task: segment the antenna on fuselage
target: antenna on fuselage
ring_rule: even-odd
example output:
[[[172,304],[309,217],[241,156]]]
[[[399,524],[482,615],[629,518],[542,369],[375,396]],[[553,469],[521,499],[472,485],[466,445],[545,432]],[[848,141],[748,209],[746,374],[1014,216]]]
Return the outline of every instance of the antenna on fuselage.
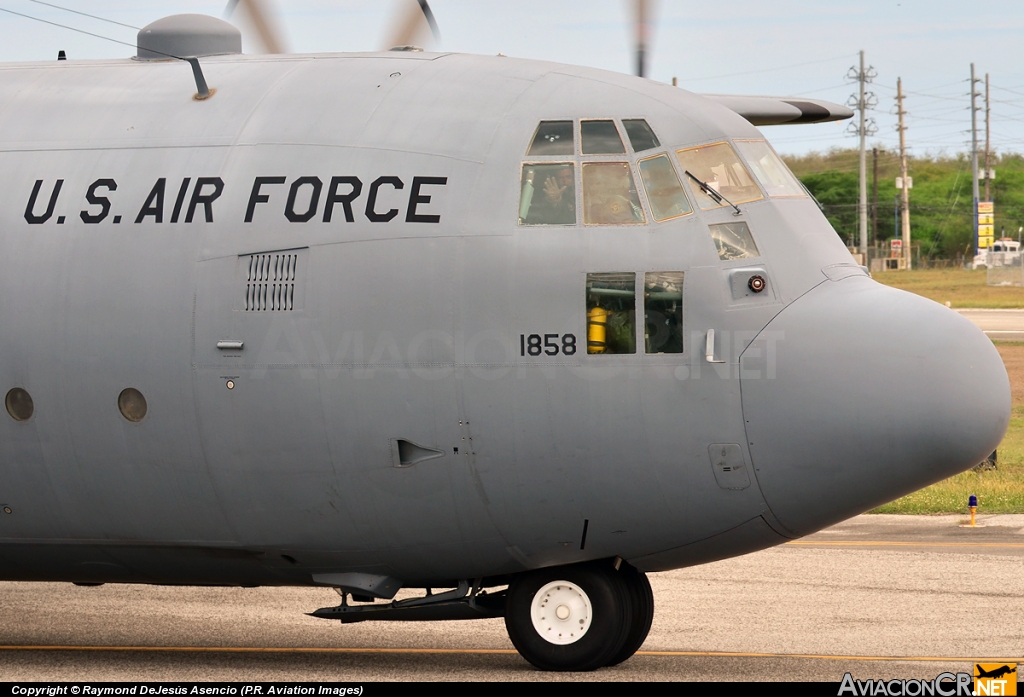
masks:
[[[166,17],[156,21],[139,30],[137,41],[137,60],[154,61],[173,59],[185,61],[191,65],[197,89],[196,100],[205,100],[214,94],[208,86],[198,59],[202,57],[235,54],[241,53],[241,35],[238,29],[225,21],[203,15],[188,14]]]

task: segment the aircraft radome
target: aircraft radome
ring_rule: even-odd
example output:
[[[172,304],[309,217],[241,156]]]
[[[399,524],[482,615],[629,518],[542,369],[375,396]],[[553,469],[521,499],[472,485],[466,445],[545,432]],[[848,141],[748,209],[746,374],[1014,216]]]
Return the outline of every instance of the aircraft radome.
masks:
[[[970,467],[994,450],[1009,423],[1010,395],[1006,372],[990,340],[956,312],[869,279],[754,124],[841,118],[849,113],[822,103],[702,96],[633,76],[529,60],[405,51],[362,54],[243,56],[237,31],[218,19],[177,15],[140,31],[137,59],[0,65],[0,387],[7,409],[0,422],[0,577],[4,580],[217,585],[320,585],[341,590],[343,604],[313,614],[343,621],[504,617],[514,646],[540,669],[587,670],[622,662],[640,648],[654,615],[646,574],[762,550],[815,531]],[[389,602],[401,588],[427,589],[419,599]]]

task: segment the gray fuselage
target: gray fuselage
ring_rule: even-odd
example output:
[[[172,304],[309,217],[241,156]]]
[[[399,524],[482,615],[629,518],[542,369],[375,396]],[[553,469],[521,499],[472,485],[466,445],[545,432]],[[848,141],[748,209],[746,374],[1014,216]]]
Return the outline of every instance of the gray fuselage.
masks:
[[[522,165],[540,120],[646,119],[662,144],[648,153],[564,158],[573,162],[629,161],[690,146],[764,137],[740,116],[697,95],[626,75],[502,57],[396,53],[289,57],[216,57],[201,61],[214,97],[197,102],[190,68],[181,62],[117,61],[0,66],[0,392],[22,387],[35,405],[31,419],[0,418],[1,579],[218,584],[312,584],[314,575],[364,573],[419,586],[507,576],[527,569],[619,555],[641,570],[668,569],[754,551],[819,529],[974,465],[996,447],[1009,421],[1009,383],[995,348],[973,325],[936,303],[880,286],[865,275],[810,197],[770,198],[705,211],[689,187],[694,212],[656,224],[649,211],[643,225],[519,225]],[[588,354],[585,288],[589,273],[683,273],[682,353]],[[760,255],[726,262],[717,253],[708,225],[738,220],[748,225]],[[117,398],[128,387],[145,395],[147,414],[137,423],[122,417]],[[524,344],[531,335],[554,336],[558,351],[530,355]],[[738,272],[768,279],[760,295],[737,288]]]

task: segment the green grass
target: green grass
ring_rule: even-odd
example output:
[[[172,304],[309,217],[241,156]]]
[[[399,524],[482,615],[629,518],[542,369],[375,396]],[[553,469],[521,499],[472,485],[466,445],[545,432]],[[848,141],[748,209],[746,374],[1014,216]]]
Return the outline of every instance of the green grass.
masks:
[[[998,450],[998,469],[977,472],[970,471],[959,474],[871,511],[877,513],[914,514],[969,513],[967,505],[970,494],[978,495],[978,514],[1007,513],[1024,513],[1024,405],[1013,406],[1009,428]]]
[[[987,270],[943,269],[877,272],[873,274],[874,280],[886,285],[918,294],[943,304],[950,302],[953,308],[1024,308],[1024,287],[987,286]]]

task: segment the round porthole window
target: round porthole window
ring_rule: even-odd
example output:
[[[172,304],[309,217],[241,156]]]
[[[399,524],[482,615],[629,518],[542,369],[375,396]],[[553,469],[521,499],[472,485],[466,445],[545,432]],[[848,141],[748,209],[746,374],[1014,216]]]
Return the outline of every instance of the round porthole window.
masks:
[[[118,407],[122,415],[128,420],[134,422],[139,422],[146,416],[147,410],[147,404],[145,399],[141,392],[134,388],[126,388],[120,394],[118,398]]]
[[[26,421],[31,418],[34,412],[34,406],[32,398],[27,391],[20,387],[16,387],[8,391],[5,400],[5,405],[7,410],[11,417],[18,421]]]

